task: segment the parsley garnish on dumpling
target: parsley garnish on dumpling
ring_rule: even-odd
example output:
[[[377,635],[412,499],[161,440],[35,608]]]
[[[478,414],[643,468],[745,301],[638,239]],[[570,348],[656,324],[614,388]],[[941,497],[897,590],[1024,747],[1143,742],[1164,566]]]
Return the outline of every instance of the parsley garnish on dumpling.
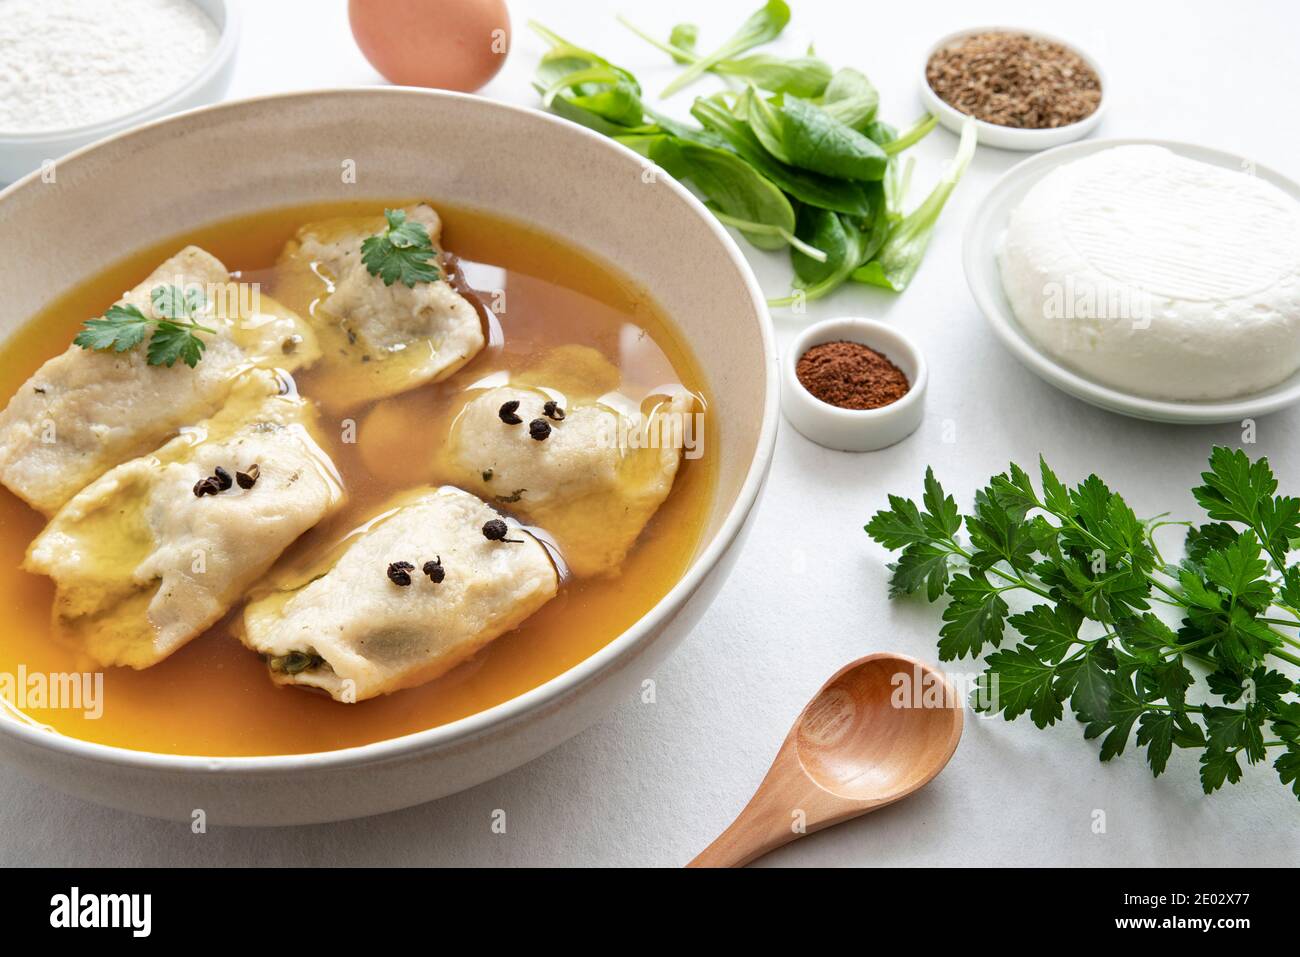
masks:
[[[417,282],[435,282],[443,277],[437,263],[437,253],[427,230],[422,224],[408,220],[405,211],[385,209],[384,214],[389,227],[382,233],[365,239],[362,244],[362,261],[371,274],[378,277],[388,286],[398,281],[413,288]]]
[[[109,308],[103,317],[86,320],[82,329],[74,339],[74,344],[89,350],[111,350],[121,353],[139,345],[152,330],[147,347],[148,365],[172,367],[178,359],[193,369],[201,359],[206,346],[199,333],[213,334],[217,330],[201,325],[197,320],[206,311],[208,303],[203,291],[197,288],[185,289],[172,285],[155,287],[151,292],[152,316],[147,315],[133,304],[118,304]]]

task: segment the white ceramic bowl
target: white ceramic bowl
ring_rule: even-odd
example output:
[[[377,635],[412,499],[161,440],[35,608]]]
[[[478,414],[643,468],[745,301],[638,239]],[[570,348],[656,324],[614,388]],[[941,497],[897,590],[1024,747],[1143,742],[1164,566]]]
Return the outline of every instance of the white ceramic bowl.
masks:
[[[1015,32],[1058,43],[1078,53],[1096,73],[1101,83],[1102,95],[1097,110],[1078,122],[1062,127],[1042,129],[1021,129],[976,120],[979,145],[1015,151],[1035,151],[1051,148],[1074,141],[1090,133],[1100,122],[1110,99],[1110,86],[1100,62],[1074,41],[1037,30],[1018,27],[988,26],[965,29],[946,35],[928,49],[921,63],[920,76],[920,95],[925,108],[937,117],[941,125],[958,135],[967,116],[941,99],[930,86],[926,76],[927,65],[936,51],[968,35],[990,32]]]
[[[786,417],[802,435],[819,444],[838,450],[860,452],[877,450],[897,443],[915,431],[922,419],[928,378],[927,368],[919,348],[905,335],[886,323],[868,319],[847,317],[824,320],[809,326],[796,337],[782,359],[782,407]],[[901,399],[880,408],[863,410],[843,409],[816,398],[799,382],[796,371],[798,360],[811,347],[833,341],[858,342],[884,355],[907,376],[911,388]]]
[[[129,113],[73,128],[25,133],[0,130],[0,184],[12,182],[47,163],[56,160],[75,149],[153,119],[215,102],[220,99],[230,84],[240,32],[240,15],[237,0],[191,0],[213,20],[220,32],[218,44],[203,67],[183,85],[164,98]]]
[[[1094,406],[1139,419],[1180,424],[1208,424],[1236,422],[1274,412],[1300,401],[1300,371],[1268,390],[1229,400],[1203,401],[1160,400],[1135,395],[1099,383],[1074,370],[1041,349],[1017,321],[1004,292],[995,252],[1014,208],[1043,176],[1058,166],[1115,146],[1142,144],[1162,146],[1188,158],[1234,170],[1249,169],[1300,201],[1300,185],[1279,173],[1237,155],[1184,142],[1140,139],[1111,139],[1072,144],[1026,160],[1008,170],[986,194],[966,225],[963,241],[963,263],[968,284],[978,306],[1000,340],[1022,364],[1050,384]]]
[[[610,644],[557,678],[486,711],[430,730],[346,750],[278,757],[195,757],[136,752],[55,735],[0,714],[0,758],[36,779],[83,798],[142,813],[186,821],[200,807],[213,823],[278,825],[317,822],[374,814],[424,802],[477,784],[532,760],[590,725],[618,701],[627,700],[698,619],[732,565],[736,544],[768,471],[779,417],[777,357],[764,298],[737,245],[700,202],[674,180],[643,177],[644,159],[607,138],[546,114],[460,94],[388,87],[293,94],[225,104],[157,121],[66,157],[53,186],[33,174],[0,194],[0,338],[12,336],[27,319],[68,286],[134,251],[217,220],[277,207],[322,201],[419,195],[498,212],[566,237],[652,292],[693,347],[713,394],[709,414],[716,418],[718,478],[702,544],[683,578],[649,613]],[[357,185],[343,183],[343,162],[355,163]]]

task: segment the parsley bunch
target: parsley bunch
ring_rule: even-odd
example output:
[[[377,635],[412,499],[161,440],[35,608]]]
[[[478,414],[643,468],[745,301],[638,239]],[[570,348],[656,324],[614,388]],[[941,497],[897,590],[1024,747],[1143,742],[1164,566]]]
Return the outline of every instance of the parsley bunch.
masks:
[[[384,213],[387,223],[387,229],[380,234],[366,238],[361,245],[362,260],[368,271],[389,286],[398,280],[411,289],[418,282],[434,282],[442,277],[436,261],[437,254],[427,229],[420,223],[408,220],[407,214],[402,210],[385,209]]]
[[[1300,541],[1300,499],[1281,495],[1267,459],[1252,461],[1242,452],[1216,446],[1194,496],[1210,520],[1202,524],[1140,518],[1095,475],[1069,489],[1040,458],[1039,486],[1015,463],[976,494],[973,512],[963,516],[928,468],[921,504],[894,495],[864,528],[876,542],[901,553],[892,569],[891,596],[923,591],[930,602],[948,594],[938,645],[940,659],[975,658],[991,646],[972,706],[1013,719],[1026,712],[1040,729],[1062,719],[1066,700],[1090,739],[1101,737],[1101,761],[1121,755],[1134,733],[1154,775],[1164,772],[1174,748],[1199,750],[1201,784],[1206,794],[1242,778],[1242,759],[1253,765],[1278,754],[1271,766],[1300,798],[1300,684],[1271,666],[1279,662],[1300,665],[1300,566],[1287,560]],[[1177,564],[1164,561],[1153,535],[1157,528],[1187,525],[1185,557]],[[1014,615],[1003,596],[1016,592],[1031,596],[1032,608]],[[1007,624],[1019,635],[1014,647],[1002,648]],[[1173,625],[1151,609],[1163,605]]]
[[[86,320],[73,343],[85,349],[124,352],[140,344],[152,329],[146,354],[148,364],[172,367],[178,359],[193,369],[200,360],[207,345],[197,333],[215,334],[216,330],[202,325],[196,320],[207,310],[207,300],[203,291],[196,287],[185,289],[172,285],[156,286],[151,292],[152,315],[147,315],[134,305],[115,305],[109,308],[103,317]]]

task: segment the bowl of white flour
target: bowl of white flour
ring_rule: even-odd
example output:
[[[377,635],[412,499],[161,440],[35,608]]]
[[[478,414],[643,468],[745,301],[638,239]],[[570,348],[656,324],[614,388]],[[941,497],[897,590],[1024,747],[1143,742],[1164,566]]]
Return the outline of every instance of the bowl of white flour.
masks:
[[[217,101],[229,85],[239,33],[237,5],[229,0],[0,0],[0,185],[37,170],[56,180],[58,159],[70,151],[148,120]]]

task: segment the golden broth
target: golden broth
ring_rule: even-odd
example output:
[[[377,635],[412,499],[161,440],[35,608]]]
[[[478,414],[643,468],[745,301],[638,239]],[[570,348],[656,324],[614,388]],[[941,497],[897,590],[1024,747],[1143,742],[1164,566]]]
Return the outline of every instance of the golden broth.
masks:
[[[310,752],[355,746],[444,724],[513,698],[581,662],[632,625],[679,580],[697,549],[717,477],[711,455],[683,462],[673,489],[615,578],[565,581],[558,596],[523,624],[444,677],[421,687],[355,704],[342,704],[310,691],[273,686],[262,660],[232,637],[230,617],[163,662],[146,670],[104,669],[103,716],[92,720],[78,710],[27,709],[27,717],[70,736],[138,750],[201,755],[250,755]],[[350,490],[348,507],[296,542],[280,563],[290,568],[326,551],[395,491],[439,479],[432,462],[457,393],[491,372],[524,368],[551,347],[575,343],[596,348],[623,373],[622,391],[636,401],[665,383],[680,382],[708,404],[704,380],[688,350],[648,294],[612,270],[552,236],[491,215],[435,203],[444,220],[443,244],[459,258],[462,277],[495,310],[490,345],[450,380],[339,414],[321,413],[319,432]],[[0,348],[0,396],[9,397],[47,359],[65,350],[83,319],[99,314],[186,241],[198,244],[275,296],[274,263],[283,245],[304,222],[341,215],[375,215],[385,203],[370,201],[297,207],[222,222],[144,251],[65,293]],[[26,547],[44,525],[43,517],[0,487],[0,673],[15,675],[99,671],[84,654],[60,641],[51,627],[52,583],[19,569]],[[302,394],[312,396],[313,371],[296,376]],[[707,417],[706,449],[714,440],[714,424]]]

